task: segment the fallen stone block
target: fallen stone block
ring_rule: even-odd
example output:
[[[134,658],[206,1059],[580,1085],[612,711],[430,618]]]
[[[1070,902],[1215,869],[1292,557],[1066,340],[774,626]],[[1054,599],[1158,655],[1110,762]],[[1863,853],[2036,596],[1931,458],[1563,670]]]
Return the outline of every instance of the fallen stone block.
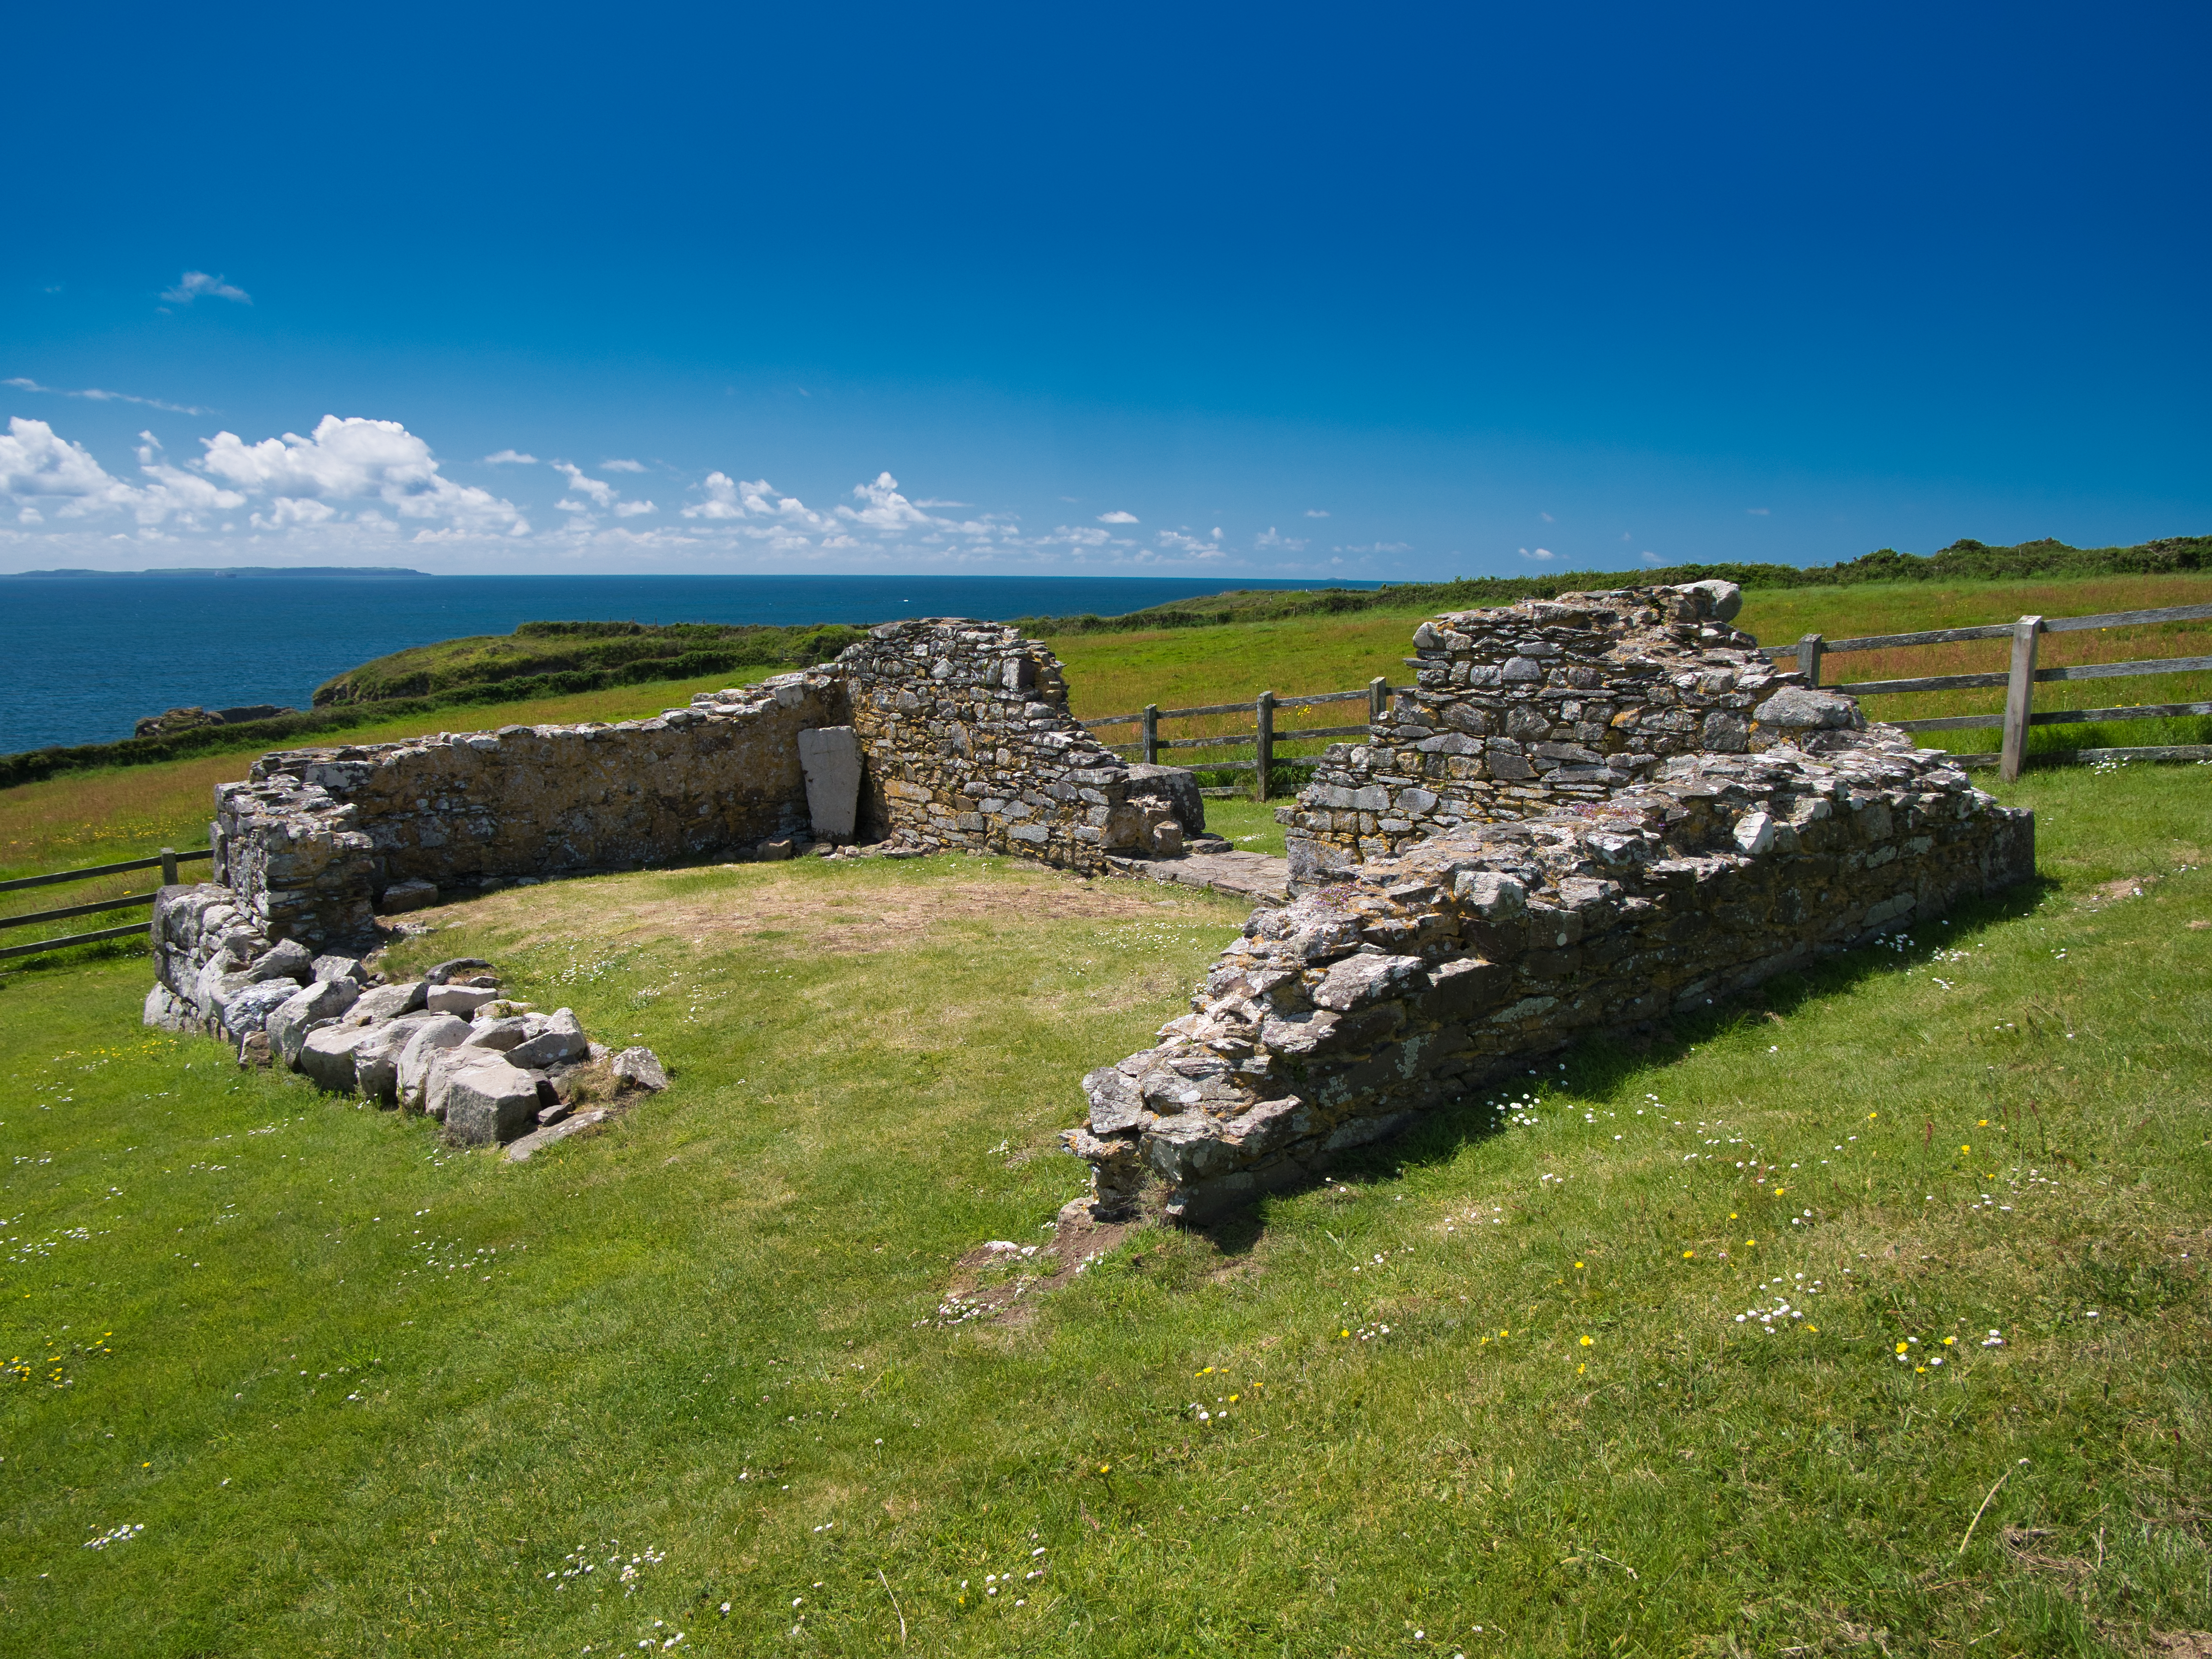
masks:
[[[334,1093],[353,1093],[356,1088],[356,1050],[380,1033],[380,1027],[348,1027],[333,1024],[320,1026],[307,1034],[296,1058],[297,1068],[319,1087]]]
[[[386,888],[376,907],[380,914],[391,915],[402,914],[434,906],[440,902],[439,890],[434,883],[418,878],[398,883]]]
[[[406,1014],[371,1029],[371,1036],[354,1050],[356,1086],[362,1096],[388,1109],[398,1104],[398,1063],[406,1047],[425,1024],[450,1017],[425,1013]]]
[[[447,1141],[459,1146],[492,1146],[514,1140],[528,1130],[541,1103],[537,1075],[509,1065],[504,1059],[491,1058],[456,1067],[450,1078],[445,1099],[444,1120]]]
[[[498,998],[497,989],[447,984],[441,984],[428,988],[427,994],[427,1006],[431,1012],[469,1015]]]
[[[272,979],[246,986],[228,999],[222,1010],[222,1025],[234,1039],[264,1032],[270,1017],[302,988],[290,979]]]
[[[374,988],[361,993],[347,1017],[358,1023],[380,1024],[424,1007],[428,987],[423,981],[416,981]]]
[[[397,1071],[397,1101],[405,1109],[424,1110],[423,1091],[433,1057],[459,1046],[471,1032],[469,1024],[455,1015],[434,1015],[413,1030],[401,1050]]]
[[[358,959],[338,955],[325,955],[314,958],[312,964],[312,979],[318,982],[345,979],[364,987],[371,978],[368,971]]]
[[[548,1018],[546,1030],[514,1047],[507,1054],[511,1064],[528,1067],[542,1067],[575,1061],[587,1055],[589,1042],[572,1011],[564,1007]]]
[[[269,1015],[265,1025],[274,1049],[286,1066],[294,1066],[309,1030],[319,1024],[336,1020],[348,1012],[358,997],[358,987],[349,980],[318,981],[298,991]]]
[[[652,1049],[641,1047],[632,1047],[615,1054],[610,1068],[616,1079],[648,1091],[659,1091],[670,1086],[667,1073]]]

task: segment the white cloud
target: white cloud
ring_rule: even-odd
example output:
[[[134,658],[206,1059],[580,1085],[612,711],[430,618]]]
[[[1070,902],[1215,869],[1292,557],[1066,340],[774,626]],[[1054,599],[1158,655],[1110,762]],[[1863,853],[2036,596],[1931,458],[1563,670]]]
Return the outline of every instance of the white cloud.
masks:
[[[1212,539],[1202,539],[1179,532],[1164,531],[1158,533],[1157,539],[1164,550],[1181,554],[1194,560],[1206,560],[1222,558],[1227,556]]]
[[[1540,517],[1543,522],[1549,524],[1556,522],[1554,517],[1547,512],[1540,512]]]
[[[896,531],[918,526],[936,526],[944,521],[934,520],[897,492],[897,480],[887,471],[880,472],[873,483],[854,486],[851,494],[868,504],[859,510],[840,505],[836,511],[841,518],[881,531]]]
[[[717,520],[766,520],[775,522],[785,535],[793,529],[823,532],[834,528],[834,520],[807,508],[799,498],[781,495],[767,480],[736,481],[719,471],[710,474],[699,487],[706,493],[707,500],[680,509],[683,517]]]
[[[1140,522],[1137,516],[1125,510],[1116,509],[1097,515],[1097,522],[1117,525],[1132,525]]]
[[[1308,545],[1306,539],[1281,537],[1273,526],[1270,526],[1266,532],[1256,538],[1254,544],[1255,549],[1294,551],[1303,551]]]
[[[250,446],[228,430],[201,441],[207,452],[199,466],[240,489],[304,499],[341,501],[375,499],[403,519],[449,518],[468,530],[526,534],[528,522],[513,504],[476,487],[461,485],[442,476],[427,443],[396,422],[325,416],[308,437],[289,434]],[[368,524],[371,515],[362,513],[356,520]]]
[[[510,447],[483,458],[480,464],[490,465],[536,465],[538,459],[535,456],[517,451]]]
[[[974,505],[965,501],[930,498],[918,498],[915,502],[915,506],[925,508],[964,508]]]
[[[215,411],[197,406],[179,405],[155,398],[95,388],[69,390],[44,386],[29,378],[15,377],[0,383],[11,387],[38,393],[95,401],[120,401],[154,408],[168,412],[204,416]]]
[[[1662,565],[1664,562],[1662,557],[1648,549],[1641,554],[1641,558],[1645,563],[1654,566]]]
[[[1327,509],[1309,508],[1304,510],[1304,516],[1312,519],[1325,519],[1332,516]]]
[[[617,516],[625,518],[652,513],[657,510],[654,503],[649,501],[627,501],[617,503],[613,509]]]
[[[226,510],[244,505],[246,497],[155,460],[153,447],[140,448],[141,470],[152,482],[137,487],[112,477],[82,446],[58,437],[46,422],[13,416],[7,436],[0,437],[0,491],[10,495],[21,508],[45,497],[59,501],[58,517],[77,518],[110,510],[131,510],[143,526],[156,525],[176,514],[191,528],[198,512]]]
[[[1558,556],[1553,550],[1540,547],[1533,550],[1524,548],[1518,550],[1520,557],[1533,562],[1550,562]]]
[[[273,501],[268,514],[255,513],[250,520],[256,528],[273,531],[296,526],[322,525],[336,516],[337,510],[323,501],[312,499],[279,496]]]
[[[162,293],[160,298],[171,303],[189,305],[201,296],[218,298],[248,305],[252,303],[250,295],[242,289],[230,284],[221,276],[211,276],[204,271],[185,271],[175,287]]]
[[[587,495],[602,508],[611,507],[617,492],[605,482],[587,477],[579,468],[567,462],[554,462],[553,468],[568,477],[571,489],[578,494]]]
[[[631,473],[643,473],[647,469],[643,464],[634,459],[604,459],[600,464],[602,471]]]

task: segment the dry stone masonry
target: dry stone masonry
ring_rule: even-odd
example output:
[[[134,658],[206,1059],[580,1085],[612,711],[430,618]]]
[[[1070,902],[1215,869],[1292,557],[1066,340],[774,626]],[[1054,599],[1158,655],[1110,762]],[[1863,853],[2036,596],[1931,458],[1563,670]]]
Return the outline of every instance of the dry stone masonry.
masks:
[[[811,672],[715,696],[645,720],[506,728],[381,744],[277,751],[257,760],[247,781],[219,787],[214,836],[216,875],[270,936],[317,943],[367,938],[377,910],[402,910],[492,884],[665,864],[729,853],[807,826],[807,807],[798,743],[800,732],[844,720],[844,683],[834,674]]]
[[[1334,1152],[1387,1137],[1583,1034],[1693,1009],[2033,874],[2033,814],[2000,806],[1937,752],[1918,750],[1894,727],[1868,727],[1851,700],[1771,672],[1751,640],[1726,626],[1737,597],[1726,583],[1589,595],[1438,617],[1419,630],[1420,681],[1358,746],[1340,745],[1285,818],[1291,825],[1293,902],[1257,912],[1158,1045],[1086,1077],[1089,1119],[1065,1139],[1094,1169],[1094,1213],[1126,1215],[1156,1186],[1169,1215],[1197,1219],[1312,1176]]]
[[[1363,744],[1334,744],[1294,806],[1284,808],[1293,880],[1329,861],[1389,856],[1437,832],[1604,800],[1651,778],[1668,757],[1695,753],[1744,754],[1787,744],[1812,753],[1864,730],[1865,721],[1850,697],[1805,687],[1801,675],[1770,665],[1754,640],[1728,625],[1741,605],[1735,585],[1716,581],[1677,587],[1580,595],[1438,617],[1415,631],[1417,686],[1399,694]]]
[[[1080,872],[1101,869],[1110,854],[1170,854],[1181,850],[1185,816],[1165,790],[1133,777],[1129,764],[1104,748],[1070,715],[1064,675],[1054,655],[1007,626],[916,621],[884,625],[841,655],[835,665],[852,688],[853,722],[867,761],[862,811],[871,828],[926,849],[950,848],[1021,854]]]
[[[474,1147],[515,1143],[522,1156],[589,1121],[600,1121],[623,1093],[666,1088],[667,1076],[649,1048],[613,1053],[590,1040],[569,1008],[546,1014],[504,996],[489,963],[465,957],[435,965],[419,979],[391,984],[358,959],[332,954],[315,958],[294,940],[270,941],[224,886],[205,884],[164,888],[154,909],[153,936],[157,981],[145,1007],[146,1024],[216,1036],[236,1044],[242,1065],[278,1065],[301,1073],[325,1091],[441,1120],[449,1142]]]

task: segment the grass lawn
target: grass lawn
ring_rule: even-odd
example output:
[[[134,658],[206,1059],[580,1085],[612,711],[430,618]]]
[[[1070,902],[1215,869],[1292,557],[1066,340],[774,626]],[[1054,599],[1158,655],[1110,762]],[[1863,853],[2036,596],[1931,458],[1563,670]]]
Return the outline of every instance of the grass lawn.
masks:
[[[990,1238],[1037,1245],[1082,1175],[1053,1139],[1081,1110],[1076,1077],[1147,1042],[1243,916],[1207,895],[1071,878],[997,860],[746,866],[550,884],[453,907],[405,958],[485,954],[540,1005],[573,1004],[596,1036],[658,1048],[677,1083],[612,1127],[517,1166],[441,1148],[431,1127],[235,1070],[217,1044],[141,1030],[143,960],[72,965],[0,980],[6,1378],[0,1384],[0,1608],[21,1651],[186,1656],[641,1652],[875,1655],[2139,1653],[2160,1632],[2210,1630],[2206,1251],[2211,1250],[2212,768],[2033,773],[2007,797],[2038,808],[2042,883],[1632,1043],[1595,1043],[1211,1235],[1139,1229],[1070,1282],[994,1323],[943,1312],[956,1261]]]

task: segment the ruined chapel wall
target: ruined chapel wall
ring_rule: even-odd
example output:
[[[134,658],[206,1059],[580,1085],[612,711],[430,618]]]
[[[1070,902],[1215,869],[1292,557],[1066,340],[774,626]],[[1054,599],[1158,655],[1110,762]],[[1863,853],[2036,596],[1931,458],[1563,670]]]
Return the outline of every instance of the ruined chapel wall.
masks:
[[[1128,852],[1145,845],[1151,824],[1169,814],[1133,804],[1143,793],[1125,762],[1108,750],[1070,714],[1062,667],[1053,653],[1008,626],[952,619],[915,619],[884,625],[841,654],[833,666],[849,684],[853,722],[865,757],[861,817],[869,833],[896,836],[919,847],[1013,854],[1081,871],[1098,870],[1109,852]]]
[[[216,874],[269,937],[319,944],[367,933],[378,901],[395,884],[420,879],[443,888],[644,866],[750,850],[763,839],[805,830],[808,813],[796,739],[800,730],[844,723],[848,711],[842,678],[812,671],[709,696],[649,720],[445,734],[393,744],[276,751],[257,761],[248,781],[217,789]]]
[[[1471,823],[1516,820],[1565,805],[1601,802],[1651,778],[1669,757],[1692,753],[1745,754],[1785,744],[1819,747],[1822,733],[1857,732],[1866,724],[1851,699],[1805,688],[1801,675],[1770,665],[1754,639],[1729,625],[1740,601],[1732,584],[1712,583],[1585,594],[1437,617],[1414,634],[1416,686],[1401,692],[1361,744],[1334,744],[1293,805],[1284,808],[1294,882],[1327,861],[1390,857],[1427,836]]]
[[[1092,1165],[1100,1212],[1126,1211],[1149,1179],[1166,1183],[1168,1213],[1194,1219],[1310,1177],[1336,1152],[1386,1137],[1583,1034],[1695,1008],[2032,874],[2033,814],[1999,806],[1936,752],[1912,750],[1899,734],[1833,755],[1686,756],[1660,762],[1650,781],[1602,805],[1514,823],[1464,825],[1389,857],[1319,869],[1316,885],[1286,908],[1258,911],[1158,1045],[1086,1076],[1089,1121],[1066,1137]]]

